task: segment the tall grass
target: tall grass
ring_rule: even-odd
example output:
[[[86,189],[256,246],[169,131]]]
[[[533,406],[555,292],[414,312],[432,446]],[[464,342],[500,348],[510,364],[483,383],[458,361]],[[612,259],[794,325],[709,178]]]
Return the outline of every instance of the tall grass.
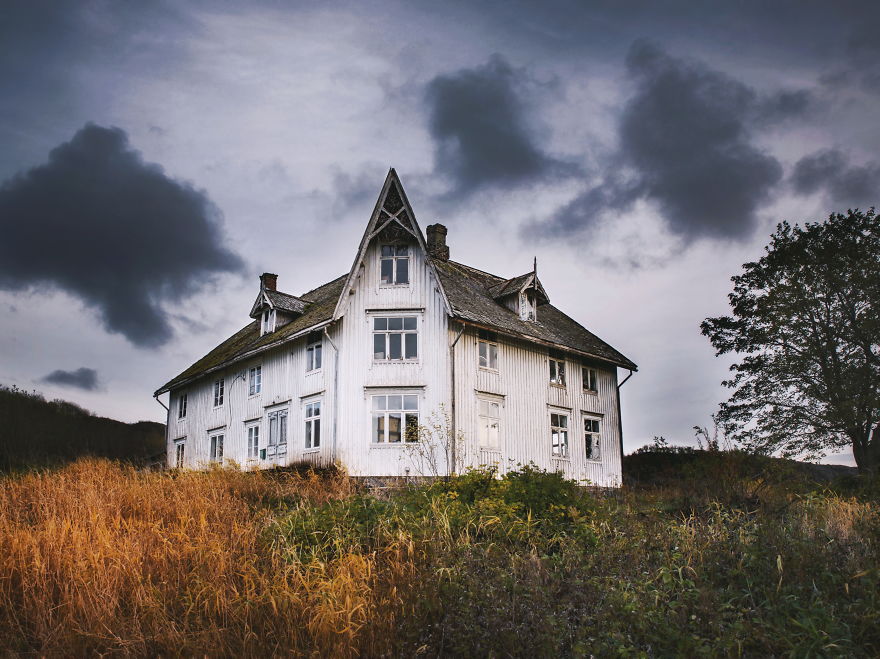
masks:
[[[355,489],[343,474],[241,472],[223,469],[204,473],[145,473],[107,461],[84,460],[58,470],[0,479],[0,652],[54,656],[107,653],[130,655],[505,656],[742,656],[877,655],[880,651],[880,512],[875,498],[786,489],[780,481],[753,490],[742,484],[698,501],[693,487],[625,490],[611,495],[583,490],[557,476],[527,468],[498,480],[490,473],[476,473],[379,498]]]

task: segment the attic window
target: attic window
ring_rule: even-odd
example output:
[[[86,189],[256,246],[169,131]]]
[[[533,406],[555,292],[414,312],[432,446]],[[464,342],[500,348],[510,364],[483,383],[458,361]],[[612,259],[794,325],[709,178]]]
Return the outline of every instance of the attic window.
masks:
[[[535,295],[533,290],[525,290],[520,293],[520,316],[521,320],[530,321],[536,321],[535,300]]]
[[[274,309],[265,309],[262,314],[261,321],[261,336],[271,332],[275,330],[276,313]]]
[[[405,245],[381,245],[380,270],[380,283],[383,285],[409,285],[409,248]]]

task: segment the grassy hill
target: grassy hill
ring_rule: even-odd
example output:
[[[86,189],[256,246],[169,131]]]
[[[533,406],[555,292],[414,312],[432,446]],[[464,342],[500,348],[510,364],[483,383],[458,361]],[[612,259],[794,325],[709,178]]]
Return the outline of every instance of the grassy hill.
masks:
[[[146,421],[130,424],[96,416],[72,403],[60,400],[48,401],[38,393],[0,386],[0,471],[5,471],[61,464],[84,456],[101,457],[128,461],[141,465],[148,464],[165,454],[164,424]]]

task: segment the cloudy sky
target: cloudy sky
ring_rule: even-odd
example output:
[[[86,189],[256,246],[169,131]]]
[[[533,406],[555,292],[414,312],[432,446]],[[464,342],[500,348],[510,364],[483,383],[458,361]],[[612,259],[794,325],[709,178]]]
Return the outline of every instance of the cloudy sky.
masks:
[[[874,33],[880,14],[877,2],[515,2],[185,3],[5,1],[0,11],[0,382],[75,401],[100,414],[126,420],[165,419],[151,392],[244,324],[263,270],[278,272],[280,290],[298,294],[346,272],[389,165],[397,168],[422,227],[437,220],[448,225],[452,258],[507,277],[526,272],[537,255],[541,279],[554,303],[637,362],[641,369],[623,388],[625,448],[632,450],[659,434],[678,444],[692,441],[694,424],[705,425],[725,393],[719,384],[727,371],[697,327],[704,317],[725,313],[729,279],[744,262],[758,257],[776,221],[822,220],[829,212],[877,204],[880,173],[877,109],[880,98],[880,44]]]

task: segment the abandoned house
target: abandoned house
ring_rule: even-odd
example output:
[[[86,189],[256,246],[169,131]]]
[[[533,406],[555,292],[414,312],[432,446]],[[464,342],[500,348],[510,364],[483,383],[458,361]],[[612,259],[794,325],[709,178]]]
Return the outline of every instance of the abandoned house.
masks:
[[[264,273],[247,325],[159,389],[155,395],[169,393],[167,432],[168,461],[171,467],[199,468],[232,461],[246,468],[263,468],[301,462],[342,464],[352,476],[430,476],[482,465],[496,466],[501,472],[528,463],[603,487],[621,483],[622,434],[620,420],[618,369],[637,370],[633,362],[552,305],[535,269],[507,279],[451,260],[446,227],[434,223],[424,236],[394,169],[388,174],[348,273],[299,296],[279,291],[276,274]]]

